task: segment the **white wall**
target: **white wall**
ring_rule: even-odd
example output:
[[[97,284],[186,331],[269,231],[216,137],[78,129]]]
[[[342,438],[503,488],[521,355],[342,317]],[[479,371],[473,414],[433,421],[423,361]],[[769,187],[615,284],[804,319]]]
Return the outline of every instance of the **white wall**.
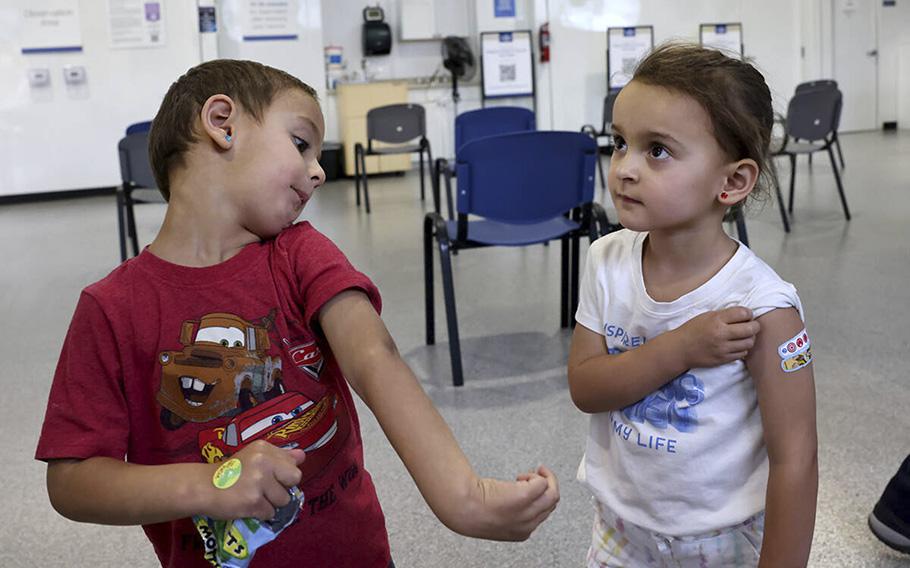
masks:
[[[127,125],[152,118],[167,88],[178,75],[200,61],[195,1],[165,0],[166,43],[163,47],[140,49],[110,49],[106,18],[107,3],[99,0],[79,1],[83,52],[21,55],[19,15],[30,0],[4,0],[0,9],[0,122],[0,196],[117,185],[120,180],[117,145]],[[76,91],[68,91],[63,82],[62,69],[64,65],[83,65],[86,70],[87,85]],[[51,73],[51,86],[36,94],[29,87],[26,72],[30,67],[47,67]]]
[[[777,110],[785,110],[787,98],[801,77],[799,5],[788,0],[768,0],[760,3],[743,0],[688,0],[682,4],[663,0],[548,0],[551,37],[553,128],[575,130],[585,123],[599,124],[606,87],[606,28],[617,26],[654,25],[655,45],[670,39],[698,40],[699,23],[742,22],[745,55],[754,59],[769,83]]]
[[[879,92],[879,119],[881,123],[897,121],[902,128],[910,129],[910,116],[900,116],[901,103],[910,101],[910,62],[908,55],[910,51],[910,2],[900,1],[893,6],[884,6],[878,2],[879,18],[879,66],[878,70]]]

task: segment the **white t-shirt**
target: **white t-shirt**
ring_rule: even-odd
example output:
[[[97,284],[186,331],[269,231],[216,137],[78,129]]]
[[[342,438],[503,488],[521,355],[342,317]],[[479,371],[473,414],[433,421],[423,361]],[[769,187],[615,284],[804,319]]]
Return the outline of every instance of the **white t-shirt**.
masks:
[[[658,533],[679,536],[699,534],[737,524],[764,509],[768,463],[755,387],[742,360],[715,367],[690,369],[641,401],[626,408],[592,415],[585,453],[577,477],[593,491],[595,497],[622,518]],[[661,334],[677,328],[699,314],[738,305],[752,309],[756,318],[774,309],[794,307],[803,315],[796,289],[742,244],[723,268],[706,283],[672,302],[657,302],[647,294],[642,275],[642,247],[647,234],[623,230],[597,240],[590,247],[581,286],[576,322],[604,337],[609,353],[631,350]]]

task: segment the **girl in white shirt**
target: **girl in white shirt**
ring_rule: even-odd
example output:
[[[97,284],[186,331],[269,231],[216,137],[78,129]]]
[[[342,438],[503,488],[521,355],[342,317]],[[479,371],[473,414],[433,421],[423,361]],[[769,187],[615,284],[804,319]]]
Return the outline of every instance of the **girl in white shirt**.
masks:
[[[614,146],[608,187],[624,229],[592,243],[587,259],[568,366],[570,393],[577,407],[592,417],[579,477],[595,496],[596,514],[587,564],[590,568],[621,566],[736,566],[785,567],[806,565],[813,535],[817,489],[817,445],[812,355],[797,291],[743,245],[725,234],[722,223],[725,213],[774,183],[768,150],[773,119],[770,93],[762,75],[750,64],[694,45],[670,44],[656,49],[640,63],[630,83],[618,94],[613,113]]]

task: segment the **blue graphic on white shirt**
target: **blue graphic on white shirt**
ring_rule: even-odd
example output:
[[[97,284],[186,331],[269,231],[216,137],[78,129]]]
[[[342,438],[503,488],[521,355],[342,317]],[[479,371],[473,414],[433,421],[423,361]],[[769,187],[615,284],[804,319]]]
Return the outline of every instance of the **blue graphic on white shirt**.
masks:
[[[677,431],[687,433],[696,432],[698,425],[697,413],[694,407],[705,399],[704,385],[693,373],[687,372],[677,377],[657,391],[650,394],[640,401],[623,409],[623,415],[632,422],[643,423],[647,422],[656,428],[663,430],[672,425]]]

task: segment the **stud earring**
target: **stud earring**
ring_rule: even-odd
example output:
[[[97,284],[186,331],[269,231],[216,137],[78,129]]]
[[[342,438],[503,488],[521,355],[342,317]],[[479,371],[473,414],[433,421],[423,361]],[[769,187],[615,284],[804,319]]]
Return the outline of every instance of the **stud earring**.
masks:
[[[232,136],[230,134],[226,134],[225,136],[225,140],[228,142],[231,142],[232,140]]]
[[[721,192],[720,196],[722,200],[723,199],[727,199],[728,197],[728,193],[726,192]]]

